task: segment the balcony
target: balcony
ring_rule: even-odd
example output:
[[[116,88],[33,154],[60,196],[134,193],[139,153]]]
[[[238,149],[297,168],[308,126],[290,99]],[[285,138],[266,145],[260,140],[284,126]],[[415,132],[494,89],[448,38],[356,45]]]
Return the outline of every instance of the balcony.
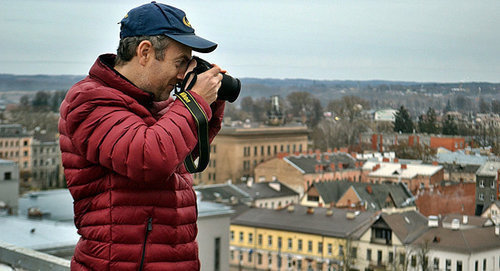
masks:
[[[12,270],[35,271],[70,271],[70,261],[65,259],[60,258],[41,252],[26,248],[16,246],[0,241],[0,270],[10,270],[7,268],[2,269],[5,265],[12,267]]]

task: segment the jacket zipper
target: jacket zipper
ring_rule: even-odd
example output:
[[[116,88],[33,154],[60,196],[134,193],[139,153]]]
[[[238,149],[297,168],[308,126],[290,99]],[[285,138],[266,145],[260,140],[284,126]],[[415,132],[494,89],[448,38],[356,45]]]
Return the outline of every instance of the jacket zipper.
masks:
[[[147,238],[149,233],[152,229],[152,217],[149,217],[148,220],[147,226],[146,230],[145,235],[142,252],[142,255],[140,264],[139,271],[142,271],[144,262],[145,255],[146,249]]]

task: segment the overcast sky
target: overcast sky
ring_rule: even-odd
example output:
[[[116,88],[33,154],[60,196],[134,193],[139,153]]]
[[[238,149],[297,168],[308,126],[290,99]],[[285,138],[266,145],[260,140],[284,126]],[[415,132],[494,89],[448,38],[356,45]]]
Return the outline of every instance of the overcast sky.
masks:
[[[198,35],[220,43],[215,53],[199,55],[210,61],[217,63],[236,77],[372,80],[373,79],[437,82],[479,81],[500,82],[500,0],[424,0],[420,1],[410,0],[315,0],[224,0],[220,1],[200,0],[162,1],[183,9]],[[119,38],[119,21],[132,8],[149,1],[119,0],[114,1],[98,0],[0,0],[0,73],[27,74],[86,74],[89,68],[99,54],[116,51]]]

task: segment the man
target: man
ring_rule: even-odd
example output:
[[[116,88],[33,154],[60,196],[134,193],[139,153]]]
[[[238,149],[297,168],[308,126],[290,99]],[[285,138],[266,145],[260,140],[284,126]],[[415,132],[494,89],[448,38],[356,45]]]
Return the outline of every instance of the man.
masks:
[[[183,161],[195,148],[198,140],[196,121],[181,101],[169,97],[174,87],[196,63],[188,64],[191,58],[191,51],[210,52],[216,48],[217,44],[196,36],[183,11],[166,5],[153,2],[131,10],[121,22],[120,42],[117,56],[110,54],[100,56],[90,70],[89,75],[71,88],[61,106],[61,116],[59,124],[60,140],[64,170],[69,190],[74,199],[75,224],[81,237],[71,262],[71,270],[200,270],[196,239],[197,221],[196,196],[192,188],[192,178],[183,165]],[[225,102],[216,100],[222,77],[220,68],[215,65],[211,69],[199,75],[190,92],[209,119],[209,136],[211,140],[219,132]]]

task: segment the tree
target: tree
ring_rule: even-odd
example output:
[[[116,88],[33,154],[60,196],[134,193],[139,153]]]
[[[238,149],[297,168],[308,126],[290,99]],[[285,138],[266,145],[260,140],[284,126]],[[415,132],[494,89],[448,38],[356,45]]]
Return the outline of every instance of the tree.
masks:
[[[287,100],[289,104],[289,108],[290,112],[293,116],[305,119],[305,123],[311,128],[316,126],[321,119],[323,112],[320,100],[313,97],[310,93],[306,92],[292,92],[287,96]]]
[[[38,91],[35,96],[32,102],[32,105],[35,107],[44,107],[49,106],[49,99],[50,95],[47,92],[43,91]]]
[[[399,110],[396,112],[395,116],[394,127],[394,131],[400,133],[413,133],[414,127],[413,122],[408,112],[405,108],[404,106],[401,106]]]
[[[486,102],[483,98],[482,96],[479,100],[478,106],[479,108],[479,112],[482,113],[489,113],[490,111],[490,104]]]
[[[458,133],[458,127],[454,119],[451,115],[445,115],[447,116],[443,119],[442,126],[442,134],[445,135],[457,135]]]
[[[491,103],[491,110],[493,113],[500,114],[500,101],[496,100],[492,100]]]
[[[356,96],[348,95],[350,96],[343,96],[341,99],[330,101],[327,106],[327,111],[334,112],[335,116],[340,118],[349,120],[349,122],[353,122],[355,119],[360,117],[362,110],[370,109],[370,103],[368,101]]]
[[[439,133],[439,130],[437,125],[436,114],[435,110],[432,108],[430,106],[426,114],[427,115],[423,115],[419,116],[418,125],[419,131],[422,133],[435,134]]]
[[[443,111],[443,113],[447,114],[445,113],[452,111],[452,109],[451,105],[450,100],[447,100],[447,102],[446,106]]]

